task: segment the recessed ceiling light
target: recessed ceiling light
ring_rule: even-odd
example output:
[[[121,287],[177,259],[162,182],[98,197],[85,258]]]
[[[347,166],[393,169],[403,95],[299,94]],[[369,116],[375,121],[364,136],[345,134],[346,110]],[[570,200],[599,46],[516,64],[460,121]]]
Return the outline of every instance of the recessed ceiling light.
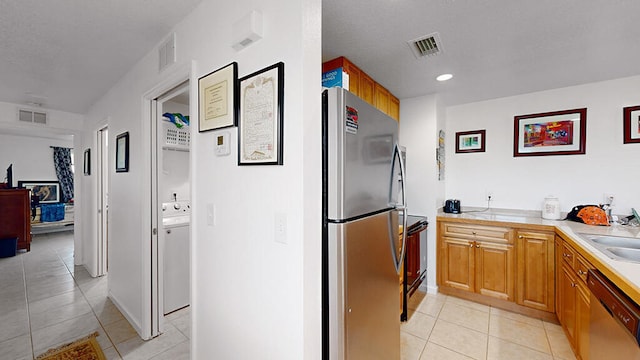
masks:
[[[449,80],[454,76],[451,74],[441,74],[443,75],[439,75],[436,79],[438,81],[445,81]]]

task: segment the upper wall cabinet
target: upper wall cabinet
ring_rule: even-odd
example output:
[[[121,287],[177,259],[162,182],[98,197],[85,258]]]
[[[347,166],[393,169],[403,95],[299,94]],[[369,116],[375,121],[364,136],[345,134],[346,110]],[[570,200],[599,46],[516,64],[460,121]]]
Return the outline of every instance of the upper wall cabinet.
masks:
[[[349,75],[349,91],[356,95],[377,108],[397,121],[399,121],[399,99],[397,98],[381,85],[377,83],[368,75],[356,66],[345,57],[340,57],[323,63],[323,73],[340,68]]]

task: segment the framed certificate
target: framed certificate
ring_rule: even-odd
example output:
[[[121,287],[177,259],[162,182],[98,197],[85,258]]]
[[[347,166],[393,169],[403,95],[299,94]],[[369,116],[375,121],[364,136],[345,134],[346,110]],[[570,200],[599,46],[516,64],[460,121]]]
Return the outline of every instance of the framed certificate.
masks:
[[[238,94],[237,90],[238,68],[237,63],[233,62],[198,79],[199,109],[198,115],[199,123],[199,132],[208,131],[237,125],[237,103]]]
[[[283,120],[284,110],[283,106],[284,90],[284,63],[280,62],[246,76],[239,80],[240,92],[240,118],[238,132],[238,165],[283,165]]]
[[[129,132],[119,134],[116,138],[116,172],[129,172]]]

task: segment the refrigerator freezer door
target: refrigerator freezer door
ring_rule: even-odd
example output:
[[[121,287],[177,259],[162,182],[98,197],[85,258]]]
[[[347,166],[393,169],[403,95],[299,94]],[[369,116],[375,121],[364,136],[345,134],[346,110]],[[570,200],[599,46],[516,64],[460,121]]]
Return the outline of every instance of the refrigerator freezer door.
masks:
[[[379,359],[392,360],[400,358],[399,280],[390,248],[397,245],[388,236],[390,223],[395,231],[394,239],[398,239],[398,211],[389,211],[342,224],[329,224],[329,261],[330,277],[329,290],[332,295],[330,302],[330,359]]]
[[[396,200],[389,198],[391,166],[394,154],[394,147],[398,140],[398,123],[374,107],[342,88],[332,88],[327,91],[326,109],[327,123],[326,136],[327,156],[326,173],[328,184],[328,218],[334,220],[344,220],[392,207]]]

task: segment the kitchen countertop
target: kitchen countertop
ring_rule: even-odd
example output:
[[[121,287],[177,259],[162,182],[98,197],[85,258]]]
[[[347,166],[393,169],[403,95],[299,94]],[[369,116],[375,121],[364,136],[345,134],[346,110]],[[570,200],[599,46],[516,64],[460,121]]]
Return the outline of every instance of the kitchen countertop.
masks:
[[[640,227],[626,226],[614,224],[610,226],[593,226],[566,220],[552,220],[542,219],[540,211],[502,209],[493,209],[482,211],[463,209],[462,214],[451,214],[438,211],[437,220],[474,223],[478,224],[515,226],[522,224],[529,228],[553,231],[557,232],[584,256],[593,265],[612,281],[637,303],[640,304],[640,263],[636,263],[613,259],[606,255],[582,238],[579,234],[588,234],[618,236],[637,238],[640,243]]]

